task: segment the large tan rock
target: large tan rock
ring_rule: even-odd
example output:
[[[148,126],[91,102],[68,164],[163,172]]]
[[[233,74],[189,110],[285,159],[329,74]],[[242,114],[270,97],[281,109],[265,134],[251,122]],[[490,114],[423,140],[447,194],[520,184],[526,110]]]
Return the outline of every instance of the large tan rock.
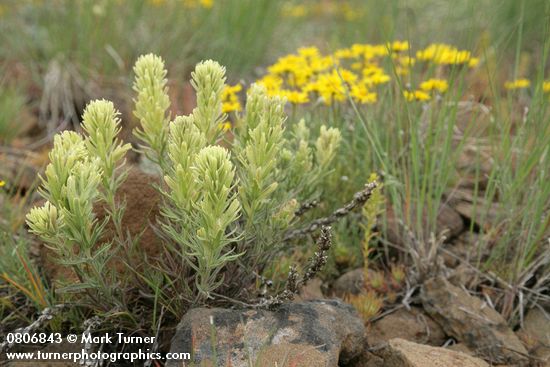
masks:
[[[464,343],[478,355],[496,364],[511,364],[515,366],[527,365],[527,351],[519,339],[508,326],[505,319],[501,315],[480,299],[471,295],[463,289],[455,286],[442,277],[436,277],[425,281],[421,289],[421,298],[424,308],[432,318],[442,326],[447,335],[451,336]]]
[[[387,346],[382,350],[380,354],[384,360],[384,367],[478,367],[489,367],[489,364],[482,360],[460,352],[450,350],[445,348],[423,345],[397,338],[389,341]]]

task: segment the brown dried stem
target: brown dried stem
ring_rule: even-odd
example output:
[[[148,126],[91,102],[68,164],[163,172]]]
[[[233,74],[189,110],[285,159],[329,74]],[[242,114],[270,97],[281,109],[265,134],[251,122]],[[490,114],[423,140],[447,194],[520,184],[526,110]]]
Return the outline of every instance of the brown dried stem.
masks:
[[[323,268],[327,261],[327,254],[332,244],[331,235],[331,228],[327,226],[323,226],[321,230],[321,234],[317,241],[317,250],[309,260],[305,271],[302,277],[299,276],[295,266],[291,266],[289,272],[285,289],[278,294],[262,300],[257,306],[259,308],[274,308],[287,301],[290,301],[294,299],[295,295],[299,293],[300,289],[304,286]]]
[[[285,235],[284,240],[286,242],[296,238],[303,237],[318,230],[321,227],[330,225],[347,215],[355,209],[365,204],[371,196],[373,191],[378,185],[376,181],[374,181],[365,185],[364,189],[356,193],[351,201],[344,206],[336,210],[329,216],[315,220],[303,228],[290,231]]]

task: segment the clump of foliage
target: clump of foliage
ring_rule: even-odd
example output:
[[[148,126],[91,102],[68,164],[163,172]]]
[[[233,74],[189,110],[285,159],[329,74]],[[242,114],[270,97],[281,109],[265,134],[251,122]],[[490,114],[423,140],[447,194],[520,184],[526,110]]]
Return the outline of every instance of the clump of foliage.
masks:
[[[244,113],[233,120],[232,138],[227,138],[227,115],[222,112],[222,98],[225,85],[225,68],[210,60],[199,63],[192,74],[192,83],[197,95],[197,107],[188,116],[170,116],[165,65],[160,57],[150,54],[138,59],[135,66],[135,114],[141,125],[134,133],[141,141],[140,151],[159,168],[163,179],[157,188],[163,198],[158,219],[159,257],[148,261],[141,271],[126,269],[122,271],[135,276],[122,277],[116,263],[130,264],[130,248],[139,252],[139,238],[130,238],[120,223],[126,206],[116,192],[126,177],[124,157],[130,147],[117,139],[120,127],[119,113],[110,101],[100,100],[90,102],[83,115],[84,136],[74,132],[63,132],[56,136],[40,191],[47,202],[41,207],[32,209],[27,218],[31,231],[42,238],[53,251],[60,264],[72,268],[79,281],[61,290],[76,292],[80,303],[88,302],[107,311],[117,309],[131,310],[130,290],[139,289],[141,294],[150,295],[154,310],[165,309],[177,316],[190,305],[229,299],[246,302],[255,297],[255,285],[265,269],[296,237],[307,235],[339,218],[335,215],[306,224],[302,215],[307,204],[318,199],[323,191],[323,179],[328,175],[341,139],[339,129],[321,126],[316,141],[310,142],[310,129],[301,121],[289,135],[285,130],[284,98],[268,96],[264,87],[255,84],[249,89]],[[320,237],[319,250],[307,266],[301,283],[306,283],[326,260],[326,252],[331,241],[326,230]],[[348,211],[365,203],[376,185],[372,184],[348,205]],[[108,215],[100,220],[94,211],[94,204],[106,206]],[[114,229],[114,235],[106,235],[109,221]],[[288,278],[294,282],[298,272],[292,271]]]
[[[21,128],[21,124],[18,120],[19,115],[25,103],[25,98],[17,88],[0,81],[0,110],[2,113],[0,116],[0,144],[9,144],[18,134]]]
[[[372,252],[371,243],[376,234],[374,230],[379,216],[382,213],[385,199],[382,193],[382,185],[380,185],[373,190],[370,200],[366,202],[362,209],[362,213],[363,222],[361,225],[363,232],[363,287],[359,294],[348,294],[344,297],[346,301],[355,307],[363,319],[367,321],[371,319],[377,315],[383,307],[384,299],[383,300],[384,293],[380,286],[384,281],[382,273],[375,271],[369,270],[369,256]],[[379,179],[376,173],[372,173],[368,182],[375,182]],[[382,275],[381,280],[378,276]]]
[[[405,273],[402,265],[391,265],[391,272],[387,272],[380,270],[375,270],[370,268],[371,261],[369,257],[374,249],[371,242],[377,234],[375,231],[379,216],[384,212],[385,198],[382,192],[383,184],[379,184],[372,192],[370,199],[365,204],[362,209],[362,223],[360,224],[363,231],[363,284],[358,294],[344,294],[344,300],[354,306],[364,320],[367,322],[377,316],[382,309],[386,300],[391,303],[396,301],[398,291],[402,288],[405,278]],[[370,183],[376,182],[380,179],[376,173],[371,173],[369,180]]]
[[[377,233],[374,231],[379,215],[383,213],[383,210],[385,199],[382,193],[382,185],[380,185],[374,189],[372,193],[371,198],[363,207],[362,212],[362,216],[365,222],[362,224],[363,234],[363,258],[364,278],[368,279],[369,256],[372,251],[371,250],[370,243]],[[376,182],[378,179],[378,175],[374,173],[369,177],[369,182]]]
[[[374,291],[370,290],[357,294],[349,294],[344,297],[344,300],[355,308],[362,318],[363,320],[367,321],[371,319],[377,315],[382,308],[383,304],[383,298],[378,294]]]

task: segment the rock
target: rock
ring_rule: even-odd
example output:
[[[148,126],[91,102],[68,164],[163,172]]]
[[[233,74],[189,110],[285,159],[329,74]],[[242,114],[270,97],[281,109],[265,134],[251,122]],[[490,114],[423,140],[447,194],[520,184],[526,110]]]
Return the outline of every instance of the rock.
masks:
[[[494,363],[511,364],[518,366],[526,365],[526,360],[527,351],[518,338],[508,326],[504,318],[480,299],[472,296],[461,288],[455,286],[442,277],[436,277],[428,280],[422,286],[420,295],[424,308],[442,327],[447,334],[464,343],[478,355]]]
[[[467,346],[463,343],[456,343],[445,347],[448,349],[455,351],[460,352],[473,356],[475,356],[475,353]]]
[[[483,256],[485,252],[480,253],[478,249],[479,249],[480,236],[476,233],[472,233],[468,231],[465,231],[449,243],[444,245],[445,252],[443,252],[442,257],[446,266],[451,268],[455,268],[460,265],[462,261],[468,263],[477,260],[478,256]]]
[[[461,217],[456,211],[446,204],[442,204],[439,209],[437,221],[436,225],[438,234],[445,230],[448,230],[448,237],[454,237],[460,234],[464,229],[464,223]]]
[[[322,291],[323,282],[319,278],[314,278],[308,282],[306,286],[302,287],[299,294],[295,297],[295,301],[298,302],[310,300],[321,299],[325,298]]]
[[[342,297],[347,294],[359,294],[364,288],[364,268],[360,268],[347,272],[338,278],[333,284],[332,289],[333,294],[339,297]]]
[[[402,308],[392,313],[373,323],[367,332],[370,347],[374,347],[392,339],[398,338],[424,344],[439,346],[445,343],[446,336],[442,328],[418,307],[413,307],[409,310]]]
[[[366,290],[365,286],[364,273],[364,268],[359,268],[354,270],[349,271],[340,276],[332,285],[330,291],[331,295],[341,298],[343,298],[347,295],[357,295],[361,293]],[[368,276],[371,280],[375,277],[382,275],[383,276],[382,272],[368,268]],[[388,279],[384,279],[385,283]]]
[[[452,208],[446,204],[442,204],[439,209],[436,225],[436,233],[440,233],[444,231],[448,231],[446,235],[448,239],[458,235],[464,230],[464,223],[460,215]],[[389,205],[386,214],[386,235],[388,240],[393,243],[400,245],[404,245],[406,242],[402,236],[403,230],[402,226],[398,223],[400,218],[395,215],[394,209]],[[428,221],[425,212],[422,221],[426,228]],[[416,222],[415,218],[411,218],[411,224]],[[425,237],[428,237],[429,233],[424,233]]]
[[[459,174],[455,189],[466,189],[472,192],[486,189],[493,164],[493,158],[490,153],[490,147],[483,142],[477,139],[475,140],[470,140],[473,144],[469,145],[467,142],[460,152],[455,164]]]
[[[156,218],[159,213],[160,193],[152,186],[159,183],[159,178],[145,173],[140,170],[135,166],[130,166],[127,178],[117,191],[117,199],[126,201],[126,208],[122,220],[122,228],[134,238],[139,238],[139,247],[148,256],[149,260],[153,260],[163,253],[159,239],[151,225],[156,222]],[[52,251],[43,245],[40,249],[41,262],[49,278],[54,280],[63,279],[76,280],[77,279],[71,268],[58,264],[52,257]],[[94,211],[100,223],[108,214],[104,204],[99,203],[94,206]],[[106,225],[104,237],[108,239],[113,238],[115,230],[113,225],[111,221]],[[141,258],[125,259],[135,270],[144,265]],[[121,262],[111,264],[120,272],[129,271]]]
[[[374,353],[367,351],[365,351],[348,366],[350,367],[385,367],[384,361],[381,357],[374,354]]]
[[[466,188],[453,189],[454,190],[446,195],[446,200],[449,206],[451,207],[463,217],[472,222],[476,225],[482,228],[490,228],[495,226],[499,220],[499,215],[503,209],[501,204],[497,202],[491,202],[484,198],[484,192],[479,192],[476,194],[475,190]]]
[[[151,259],[159,256],[162,251],[162,246],[156,233],[150,224],[155,224],[160,211],[159,206],[161,202],[162,196],[154,186],[160,184],[160,178],[143,172],[135,166],[130,166],[128,176],[117,192],[117,198],[125,201],[126,207],[122,221],[122,227],[135,238],[139,237],[139,246],[147,255]],[[100,222],[107,214],[105,205],[101,204],[93,208]],[[105,229],[107,238],[111,238],[116,230],[110,221]]]
[[[545,345],[550,346],[550,313],[545,312],[538,308],[532,308],[527,314],[524,320],[523,330],[532,337],[537,339],[538,342]]]
[[[475,283],[478,278],[478,274],[474,268],[465,263],[462,263],[453,270],[449,276],[449,282],[454,285],[458,287],[464,286],[464,287],[468,288]]]
[[[366,345],[363,322],[352,307],[338,300],[320,300],[285,304],[273,311],[256,309],[241,310],[196,308],[188,311],[178,326],[171,347],[171,352],[187,352],[194,356],[194,362],[200,365],[247,367],[251,365],[258,366],[336,366],[340,363],[345,364],[358,356],[363,352]],[[170,367],[181,366],[181,361],[170,361],[165,366]]]
[[[423,345],[397,338],[390,340],[385,348],[381,350],[380,354],[384,360],[384,367],[478,367],[486,367],[490,366],[484,361],[460,352],[450,350],[445,348]]]
[[[525,345],[527,345],[532,355],[545,362],[541,365],[545,367],[550,367],[550,314],[547,313],[538,308],[532,308],[527,314],[524,320],[523,327],[517,334],[523,340]]]
[[[452,102],[447,103],[447,108],[453,109],[454,113],[447,116],[444,120],[453,119],[443,124],[448,128],[452,128],[452,146],[458,156],[455,163],[459,178],[458,187],[475,187],[482,188],[486,187],[493,160],[494,154],[491,154],[490,137],[495,138],[494,131],[491,127],[494,121],[494,116],[488,106],[472,101],[461,101],[456,103]],[[431,129],[431,123],[433,119],[433,111],[427,107],[423,112],[421,119],[421,135],[424,140]],[[475,78],[472,85],[479,82],[480,78]]]
[[[0,152],[0,178],[6,183],[6,187],[14,192],[19,191],[25,192],[32,189],[39,181],[39,175],[43,174],[44,168],[48,162],[48,156],[46,151],[36,152],[26,149],[13,149],[7,148]]]

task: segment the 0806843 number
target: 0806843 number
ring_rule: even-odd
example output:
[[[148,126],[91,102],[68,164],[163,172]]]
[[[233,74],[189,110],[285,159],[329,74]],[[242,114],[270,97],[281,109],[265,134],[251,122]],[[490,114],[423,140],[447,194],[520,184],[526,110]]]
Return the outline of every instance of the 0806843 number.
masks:
[[[49,333],[51,334],[43,333],[35,333],[31,334],[27,333],[7,333],[5,341],[9,344],[36,344],[53,343],[60,344],[62,341],[62,337],[60,333]]]

